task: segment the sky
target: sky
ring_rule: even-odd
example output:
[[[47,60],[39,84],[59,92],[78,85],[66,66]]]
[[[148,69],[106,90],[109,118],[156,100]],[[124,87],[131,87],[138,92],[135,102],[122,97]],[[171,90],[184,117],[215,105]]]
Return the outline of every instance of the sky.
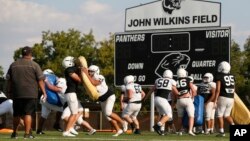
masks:
[[[0,0],[0,64],[4,69],[5,74],[9,66],[13,61],[14,51],[23,46],[33,46],[34,43],[41,43],[43,31],[50,31],[54,32],[61,31],[66,31],[71,28],[81,31],[83,33],[88,33],[92,28],[95,38],[100,41],[109,37],[109,33],[124,32],[125,14],[125,9],[128,8],[155,1],[156,0]],[[242,50],[246,40],[250,35],[250,19],[249,10],[250,0],[206,0],[208,1],[221,2],[221,26],[231,26],[232,33],[231,34],[231,38],[239,44]]]

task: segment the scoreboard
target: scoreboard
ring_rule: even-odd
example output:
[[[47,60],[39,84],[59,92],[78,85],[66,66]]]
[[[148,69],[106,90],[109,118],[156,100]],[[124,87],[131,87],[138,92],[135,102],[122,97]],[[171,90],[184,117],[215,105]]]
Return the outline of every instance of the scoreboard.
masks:
[[[162,76],[163,72],[167,69],[172,70],[175,78],[178,67],[184,68],[188,71],[188,75],[194,77],[195,83],[201,82],[203,75],[208,72],[215,74],[218,64],[222,61],[230,61],[230,53],[231,31],[231,27],[217,27],[213,28],[203,28],[188,30],[173,30],[171,31],[167,30],[140,32],[131,32],[115,33],[115,58],[114,62],[115,70],[115,85],[118,86],[123,85],[123,78],[127,75],[133,75],[136,82],[144,86],[150,86],[154,84],[155,79]]]

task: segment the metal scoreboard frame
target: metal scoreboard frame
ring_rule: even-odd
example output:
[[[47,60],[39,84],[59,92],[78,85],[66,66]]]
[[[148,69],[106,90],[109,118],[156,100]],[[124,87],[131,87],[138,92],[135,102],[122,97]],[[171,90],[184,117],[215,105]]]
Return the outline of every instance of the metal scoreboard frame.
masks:
[[[172,70],[175,78],[177,69],[181,67],[186,69],[188,71],[188,75],[193,77],[196,83],[200,83],[204,74],[208,72],[215,74],[217,69],[218,64],[222,61],[226,61],[230,62],[231,27],[210,27],[208,28],[201,28],[166,30],[153,31],[129,32],[115,33],[115,47],[114,62],[115,72],[114,77],[115,85],[119,86],[123,85],[123,78],[127,75],[133,75],[135,78],[135,82],[140,84],[143,86],[152,86],[156,78],[161,77],[166,68]]]

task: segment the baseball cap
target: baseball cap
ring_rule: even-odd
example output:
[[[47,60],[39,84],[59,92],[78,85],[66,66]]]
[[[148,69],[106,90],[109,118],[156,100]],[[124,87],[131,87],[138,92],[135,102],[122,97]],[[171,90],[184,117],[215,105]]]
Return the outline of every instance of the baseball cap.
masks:
[[[27,46],[26,46],[22,48],[22,56],[26,56],[32,53],[32,48]]]

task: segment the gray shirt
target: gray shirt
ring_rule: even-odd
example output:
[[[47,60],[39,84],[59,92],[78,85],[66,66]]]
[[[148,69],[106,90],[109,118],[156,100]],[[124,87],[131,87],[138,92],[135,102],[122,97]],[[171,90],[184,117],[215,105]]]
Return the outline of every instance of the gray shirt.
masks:
[[[35,62],[31,60],[27,59],[21,58],[11,64],[8,71],[7,76],[7,80],[8,78],[11,82],[11,90],[13,94],[13,98],[38,98],[38,81],[45,78],[42,71],[39,65]]]

